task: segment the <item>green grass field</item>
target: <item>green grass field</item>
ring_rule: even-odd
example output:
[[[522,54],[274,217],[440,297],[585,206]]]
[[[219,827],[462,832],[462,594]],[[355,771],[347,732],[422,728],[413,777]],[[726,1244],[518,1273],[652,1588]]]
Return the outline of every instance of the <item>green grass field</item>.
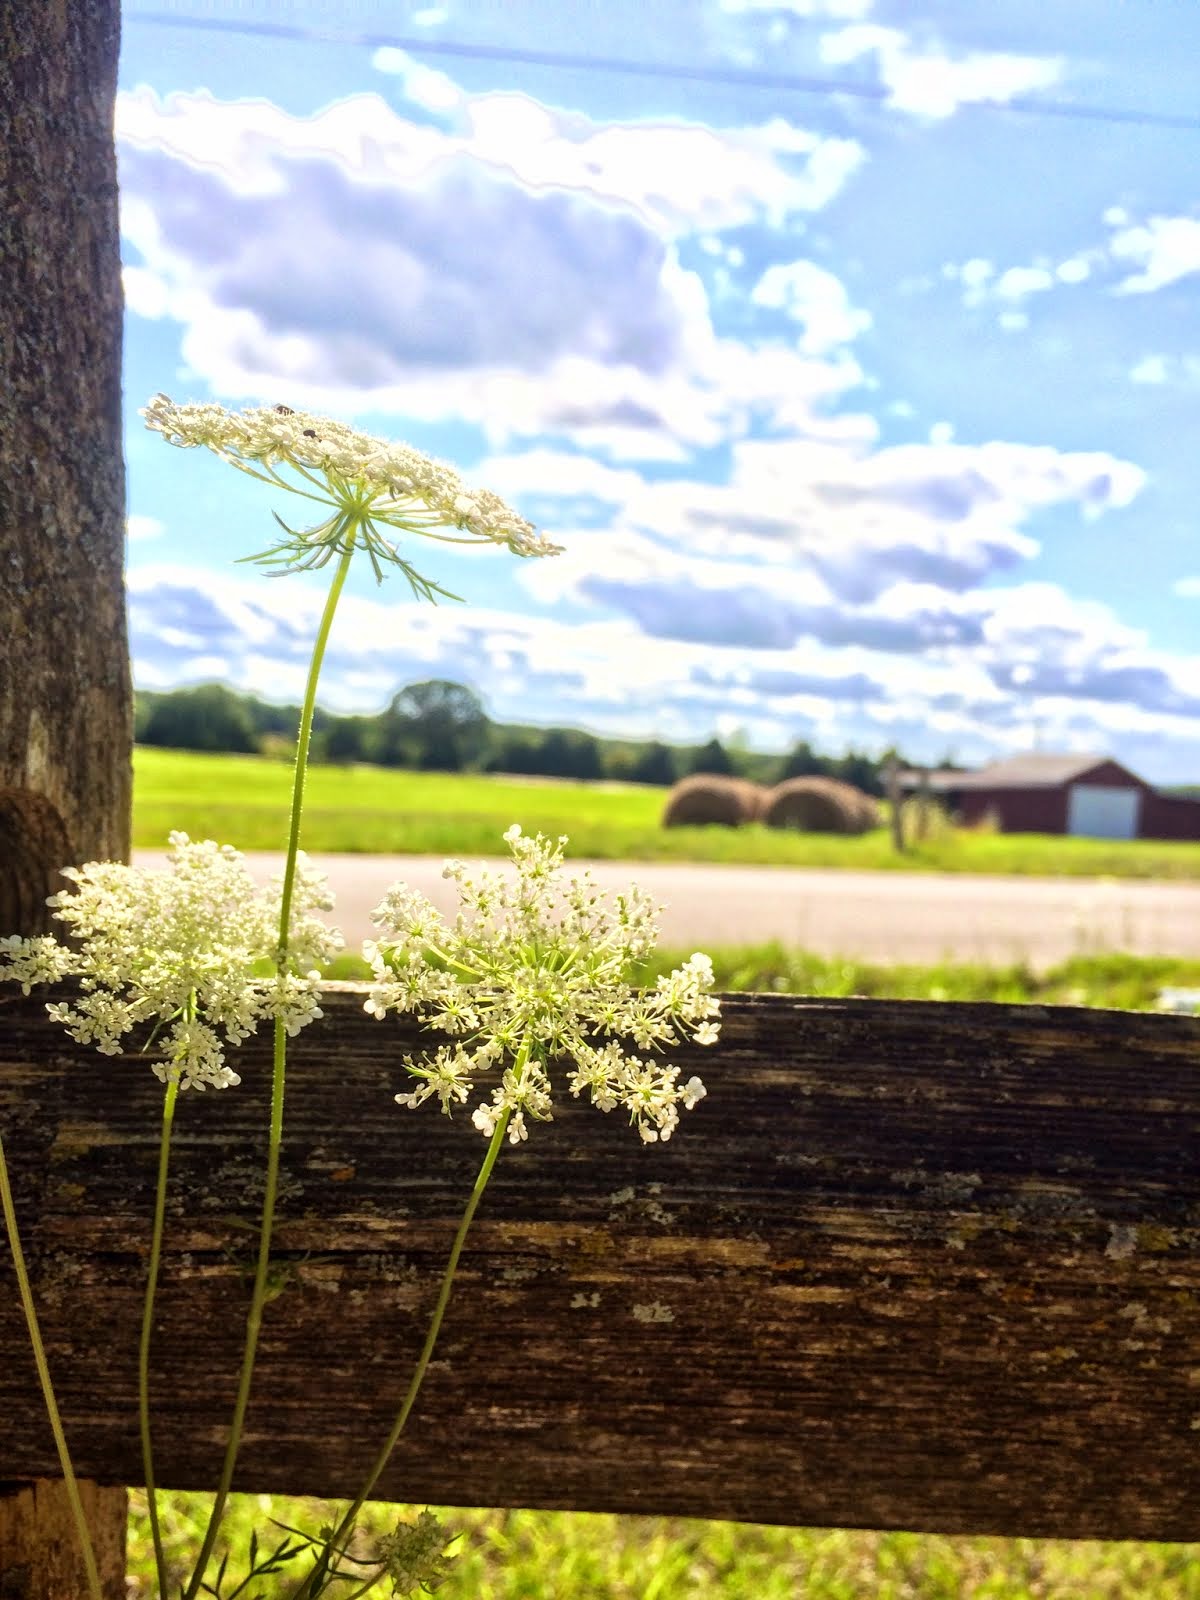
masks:
[[[1200,1600],[1200,1544],[1042,1540],[779,1528],[726,1522],[520,1510],[449,1510],[442,1513],[448,1526],[460,1532],[453,1575],[438,1591],[441,1600],[1062,1600]],[[1039,976],[1022,966],[889,967],[829,960],[770,945],[712,952],[718,988],[889,998],[1008,1001],[1151,1008],[1162,985],[1200,986],[1200,961],[1083,955]],[[313,1529],[332,1519],[324,1503],[249,1495],[233,1497],[225,1525],[233,1571],[255,1526],[263,1538],[271,1532],[267,1518]],[[206,1496],[168,1496],[164,1537],[175,1580],[186,1576],[186,1556],[198,1547]],[[148,1600],[153,1592],[153,1559],[143,1498],[135,1492],[129,1544],[130,1600]],[[388,1531],[405,1508],[370,1506],[361,1528],[367,1541]],[[677,963],[680,953],[662,952],[643,971],[644,980]],[[269,1585],[254,1591],[271,1600],[287,1591]],[[345,977],[360,973],[345,960],[336,969]],[[383,1600],[386,1583],[370,1592]]]
[[[450,1579],[437,1590],[440,1600],[819,1600],[1197,1600],[1200,1595],[1200,1545],[955,1537],[835,1530],[812,1530],[694,1520],[554,1512],[448,1509],[442,1514],[447,1527],[463,1534],[451,1548],[456,1558]],[[269,1534],[268,1518],[315,1529],[330,1516],[326,1503],[265,1496],[233,1496],[225,1527],[242,1556],[252,1527]],[[130,1533],[129,1600],[148,1600],[153,1592],[153,1563],[142,1499],[135,1494]],[[165,1522],[165,1542],[169,1555],[195,1548],[194,1522],[208,1502],[201,1496],[177,1496]],[[412,1508],[372,1506],[362,1524],[366,1547]],[[254,1592],[272,1600],[287,1589],[255,1586]],[[368,1591],[377,1600],[390,1593],[387,1582]]]
[[[855,838],[780,832],[756,825],[740,829],[659,827],[666,791],[637,785],[590,784],[469,774],[418,773],[361,766],[316,766],[308,773],[303,844],[310,852],[457,855],[503,855],[500,835],[515,820],[529,833],[568,834],[572,857],[593,859],[706,861],[865,869],[1200,880],[1200,843],[1114,842],[1040,835],[1007,835],[954,831],[897,858],[885,829]],[[291,771],[286,763],[255,756],[211,755],[139,747],[135,753],[134,844],[160,849],[173,829],[250,850],[279,850],[285,835]]]

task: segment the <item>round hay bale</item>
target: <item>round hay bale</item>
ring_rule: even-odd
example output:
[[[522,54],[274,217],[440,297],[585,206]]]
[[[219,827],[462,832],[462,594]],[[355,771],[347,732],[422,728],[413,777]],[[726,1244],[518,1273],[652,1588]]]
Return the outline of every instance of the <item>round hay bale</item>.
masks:
[[[872,798],[854,787],[836,780],[818,776],[794,778],[784,781],[769,792],[762,816],[768,826],[826,833],[859,834],[881,825],[878,807]]]
[[[767,791],[761,786],[739,778],[713,774],[696,774],[678,781],[671,791],[662,821],[663,827],[715,825],[733,827],[758,819]]]

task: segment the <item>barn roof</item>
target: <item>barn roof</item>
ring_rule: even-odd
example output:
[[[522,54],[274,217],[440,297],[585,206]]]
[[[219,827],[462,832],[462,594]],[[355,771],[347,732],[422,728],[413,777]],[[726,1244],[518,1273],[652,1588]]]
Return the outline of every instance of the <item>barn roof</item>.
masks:
[[[969,771],[940,770],[922,774],[918,770],[900,774],[901,787],[907,789],[926,787],[934,793],[976,789],[1000,789],[1057,788],[1074,781],[1104,763],[1121,766],[1106,755],[1095,753],[1056,754],[1041,752],[1028,752],[994,762],[980,769]],[[1132,780],[1139,781],[1126,768],[1120,767]]]
[[[994,762],[972,774],[972,784],[982,787],[1057,787],[1075,780],[1111,758],[1099,753],[1056,754],[1040,752],[1029,752]]]

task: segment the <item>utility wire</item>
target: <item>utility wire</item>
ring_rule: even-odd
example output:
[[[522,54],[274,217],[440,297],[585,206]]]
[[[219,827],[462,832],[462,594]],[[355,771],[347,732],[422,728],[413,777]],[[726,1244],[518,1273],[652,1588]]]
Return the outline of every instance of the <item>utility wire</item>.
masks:
[[[625,58],[585,56],[568,53],[367,32],[355,32],[261,20],[205,17],[175,12],[130,10],[123,13],[123,22],[225,32],[310,43],[341,44],[369,48],[394,47],[412,53],[538,67],[791,92],[885,103],[892,97],[887,86],[831,77],[641,61]],[[1200,132],[1200,116],[1019,96],[1006,101],[965,101],[959,109]]]

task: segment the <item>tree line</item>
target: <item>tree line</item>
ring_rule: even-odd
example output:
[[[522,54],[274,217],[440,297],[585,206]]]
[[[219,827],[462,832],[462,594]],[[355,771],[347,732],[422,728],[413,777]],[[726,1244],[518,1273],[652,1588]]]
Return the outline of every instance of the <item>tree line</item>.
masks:
[[[884,793],[883,765],[887,758],[851,751],[837,757],[819,754],[808,742],[799,741],[785,757],[764,754],[713,739],[695,746],[599,737],[580,729],[495,723],[488,716],[478,695],[466,685],[439,679],[411,684],[399,691],[383,711],[375,715],[338,715],[318,707],[314,717],[313,758],[327,763],[364,763],[417,770],[497,772],[585,780],[615,780],[666,786],[689,774],[725,774],[771,783],[798,776],[829,776],[879,796]],[[139,744],[198,751],[291,755],[300,708],[273,704],[216,684],[167,691],[138,691],[135,704],[135,739]]]

